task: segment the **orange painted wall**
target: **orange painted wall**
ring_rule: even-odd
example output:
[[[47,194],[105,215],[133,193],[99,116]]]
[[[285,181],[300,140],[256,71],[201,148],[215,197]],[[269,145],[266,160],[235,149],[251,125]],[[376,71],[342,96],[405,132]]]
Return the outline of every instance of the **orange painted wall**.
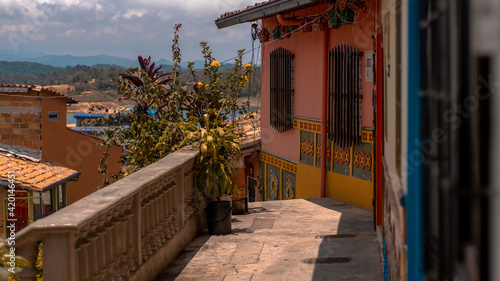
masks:
[[[294,54],[295,72],[294,116],[321,120],[322,112],[321,102],[323,93],[322,88],[325,83],[322,71],[327,55],[323,52],[324,40],[324,31],[315,31],[304,33],[300,31],[291,34],[291,38],[286,38],[269,43],[264,43],[261,52],[262,59],[261,72],[262,81],[261,90],[262,107],[261,112],[261,128],[262,150],[293,161],[297,161],[297,198],[320,197],[320,169],[299,163],[299,149],[300,129],[293,129],[284,133],[278,133],[270,127],[270,52],[281,46]],[[375,33],[374,14],[376,1],[372,1],[365,13],[359,15],[355,24],[341,27],[337,29],[328,29],[330,39],[327,48],[331,49],[344,43],[357,48],[363,52],[362,85],[363,98],[362,103],[362,127],[374,128],[373,93],[374,82],[365,82],[365,52],[374,50],[374,40],[371,35]],[[328,172],[327,187],[327,193],[330,197],[357,205],[366,209],[372,209],[370,200],[373,196],[372,183]],[[293,12],[293,16],[316,15],[323,13],[333,5],[321,4],[302,10]],[[262,27],[267,29],[270,33],[278,24],[276,17],[270,17],[262,20]],[[274,41],[271,34],[270,41]],[[285,14],[285,18],[289,16]]]
[[[255,152],[247,156],[245,156],[245,167],[249,167],[249,164],[253,165],[254,171],[253,178],[257,179],[257,184],[259,184],[258,178],[259,178],[260,173],[259,164],[260,166],[258,154],[259,153]],[[263,198],[259,198],[259,192],[257,188],[255,191],[255,201],[259,201],[264,199]],[[249,175],[249,168],[246,168],[245,171],[245,185],[247,184],[246,182],[247,178]]]
[[[299,136],[298,130],[294,129],[284,133],[278,133],[270,127],[270,110],[269,106],[270,92],[270,52],[277,48],[282,47],[292,52],[295,56],[295,85],[294,116],[321,119],[321,108],[322,86],[325,82],[322,73],[322,66],[327,56],[322,52],[324,36],[323,31],[315,31],[304,33],[299,31],[292,34],[290,38],[275,41],[262,47],[262,63],[261,74],[262,80],[261,91],[262,107],[261,111],[262,149],[293,161],[298,161],[298,144],[297,140]],[[348,44],[357,48],[362,51],[372,51],[374,42],[371,36],[374,31],[374,19],[373,15],[374,7],[366,11],[366,13],[359,16],[359,20],[365,19],[357,24],[344,26],[337,29],[329,29],[330,37],[329,45],[330,49],[342,43]],[[364,58],[363,61],[363,78],[362,89],[363,93],[362,116],[362,126],[367,127],[373,127],[373,82],[364,82]],[[294,12],[294,16],[320,14],[331,6],[323,4],[306,9]],[[262,26],[270,32],[278,25],[276,17],[262,19]],[[372,7],[376,1],[371,1]]]
[[[66,104],[64,99],[58,98],[44,98],[42,101],[42,140],[43,144],[42,155],[42,162],[49,162],[54,165],[59,165],[73,169],[82,172],[78,181],[68,182],[67,187],[67,203],[70,204],[96,191],[101,184],[106,176],[98,174],[98,166],[104,150],[95,145],[100,139],[92,136],[77,132],[66,127]],[[110,152],[110,156],[108,159],[108,172],[120,171],[121,167],[117,162],[122,154],[122,147],[113,147]],[[60,115],[60,121],[48,121],[48,115],[49,111],[57,111]],[[54,95],[45,94],[43,96],[52,97]]]
[[[244,156],[244,161],[245,167],[240,169],[237,180],[238,180],[238,189],[234,195],[233,193],[233,200],[237,200],[242,199],[247,196],[248,196],[247,191],[247,178],[249,175],[249,164],[253,165],[254,171],[254,178],[258,180],[259,172],[259,161],[257,152],[252,152],[251,154]],[[258,191],[257,189],[255,194],[256,198],[256,201],[258,201]]]

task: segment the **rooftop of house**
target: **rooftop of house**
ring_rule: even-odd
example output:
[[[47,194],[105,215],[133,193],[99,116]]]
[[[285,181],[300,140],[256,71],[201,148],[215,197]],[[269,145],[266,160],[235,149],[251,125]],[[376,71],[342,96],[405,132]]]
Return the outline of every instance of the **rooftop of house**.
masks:
[[[245,116],[239,117],[235,119],[236,125],[238,123],[237,132],[242,136],[237,140],[241,142],[241,146],[240,146],[242,150],[258,147],[260,147],[261,140],[260,119],[260,114],[254,113],[253,114],[249,114]]]
[[[5,95],[7,92],[9,96],[15,93],[20,93],[18,92],[23,91],[27,92],[30,90],[47,93],[52,95],[56,98],[58,97],[66,99],[66,103],[78,103],[78,101],[77,100],[73,98],[63,94],[50,88],[45,87],[38,85],[30,85],[10,84],[0,84],[0,95]]]
[[[52,166],[48,164],[41,163],[32,158],[15,154],[5,150],[0,150],[0,185],[5,186],[9,186],[9,179],[13,178],[16,186],[36,191],[44,191],[49,190],[61,184],[77,178],[79,177],[81,173],[68,168],[56,166]]]
[[[220,29],[242,23],[254,21],[279,14],[288,12],[320,2],[319,0],[271,0],[263,2],[257,3],[251,6],[238,10],[224,13],[215,20],[216,25]]]

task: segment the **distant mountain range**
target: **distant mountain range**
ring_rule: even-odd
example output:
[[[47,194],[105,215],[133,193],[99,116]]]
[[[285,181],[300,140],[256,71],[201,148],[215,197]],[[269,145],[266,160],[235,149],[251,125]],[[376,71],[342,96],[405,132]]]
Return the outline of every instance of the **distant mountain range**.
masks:
[[[121,66],[125,68],[132,67],[138,67],[139,65],[137,60],[128,59],[115,56],[104,55],[86,56],[60,55],[49,55],[37,52],[31,52],[22,50],[16,51],[8,49],[0,49],[0,61],[15,62],[33,62],[56,67],[61,67],[81,65],[92,66],[100,64]],[[161,59],[154,62],[157,64],[165,65],[169,71],[173,64],[171,61],[165,59]],[[203,68],[204,62],[196,59],[194,68]],[[186,68],[188,63],[186,62],[182,62],[181,67]]]

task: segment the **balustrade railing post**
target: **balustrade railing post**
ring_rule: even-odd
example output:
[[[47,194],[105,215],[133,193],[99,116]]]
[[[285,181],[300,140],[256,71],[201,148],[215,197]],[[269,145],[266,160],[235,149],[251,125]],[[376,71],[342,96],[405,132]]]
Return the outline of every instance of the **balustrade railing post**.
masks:
[[[21,272],[18,274],[21,280],[21,281],[36,280],[37,271],[34,266],[36,262],[37,258],[38,250],[38,246],[35,242],[34,244],[29,244],[22,247],[16,247],[16,255],[18,255],[26,259],[31,263],[32,267],[30,268],[23,268]]]
[[[184,227],[185,221],[185,203],[184,184],[185,186],[184,179],[184,166],[181,166],[180,168],[176,170],[176,176],[175,181],[176,185],[175,190],[175,200],[176,208],[178,213],[177,217],[177,221],[180,227]]]
[[[142,214],[141,197],[141,193],[136,193],[133,199],[132,208],[132,216],[131,225],[130,227],[133,234],[131,238],[133,247],[133,254],[132,252],[134,262],[136,267],[140,267],[142,264],[142,243],[141,239],[142,231]]]
[[[90,244],[87,248],[88,261],[89,277],[90,279],[94,273],[97,272],[98,268],[98,257],[97,259],[99,248],[97,244],[97,241],[99,237],[96,232],[97,226],[97,221],[95,221],[90,223],[90,227],[89,232],[87,236],[88,241],[89,240]]]
[[[72,230],[45,236],[43,240],[43,260],[44,258],[43,268],[44,280],[61,280],[76,281],[78,280],[77,267],[77,259],[75,245],[76,244],[74,232]]]
[[[75,236],[76,242],[76,246],[75,244],[78,260],[78,271],[79,277],[81,281],[85,281],[89,280],[89,249],[90,241],[86,238],[88,234],[90,225],[86,225],[74,233],[78,234]]]

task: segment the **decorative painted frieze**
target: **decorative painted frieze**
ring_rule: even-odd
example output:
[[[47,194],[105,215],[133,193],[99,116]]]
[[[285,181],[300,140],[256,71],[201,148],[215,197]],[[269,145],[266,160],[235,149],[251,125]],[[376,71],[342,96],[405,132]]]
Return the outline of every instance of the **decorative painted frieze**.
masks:
[[[374,137],[373,132],[372,130],[364,130],[363,128],[362,133],[362,142],[364,143],[368,143],[373,144]]]
[[[271,155],[261,151],[260,156],[260,161],[268,163],[274,165],[285,170],[289,171],[293,173],[297,173],[297,167],[296,163]]]
[[[266,200],[283,200],[294,199],[296,194],[296,182],[297,164],[282,158],[277,157],[261,151],[260,155],[261,167],[265,172],[265,188]]]
[[[321,122],[317,121],[308,120],[297,118],[295,118],[294,121],[293,127],[296,129],[298,129],[313,132],[321,133]]]

